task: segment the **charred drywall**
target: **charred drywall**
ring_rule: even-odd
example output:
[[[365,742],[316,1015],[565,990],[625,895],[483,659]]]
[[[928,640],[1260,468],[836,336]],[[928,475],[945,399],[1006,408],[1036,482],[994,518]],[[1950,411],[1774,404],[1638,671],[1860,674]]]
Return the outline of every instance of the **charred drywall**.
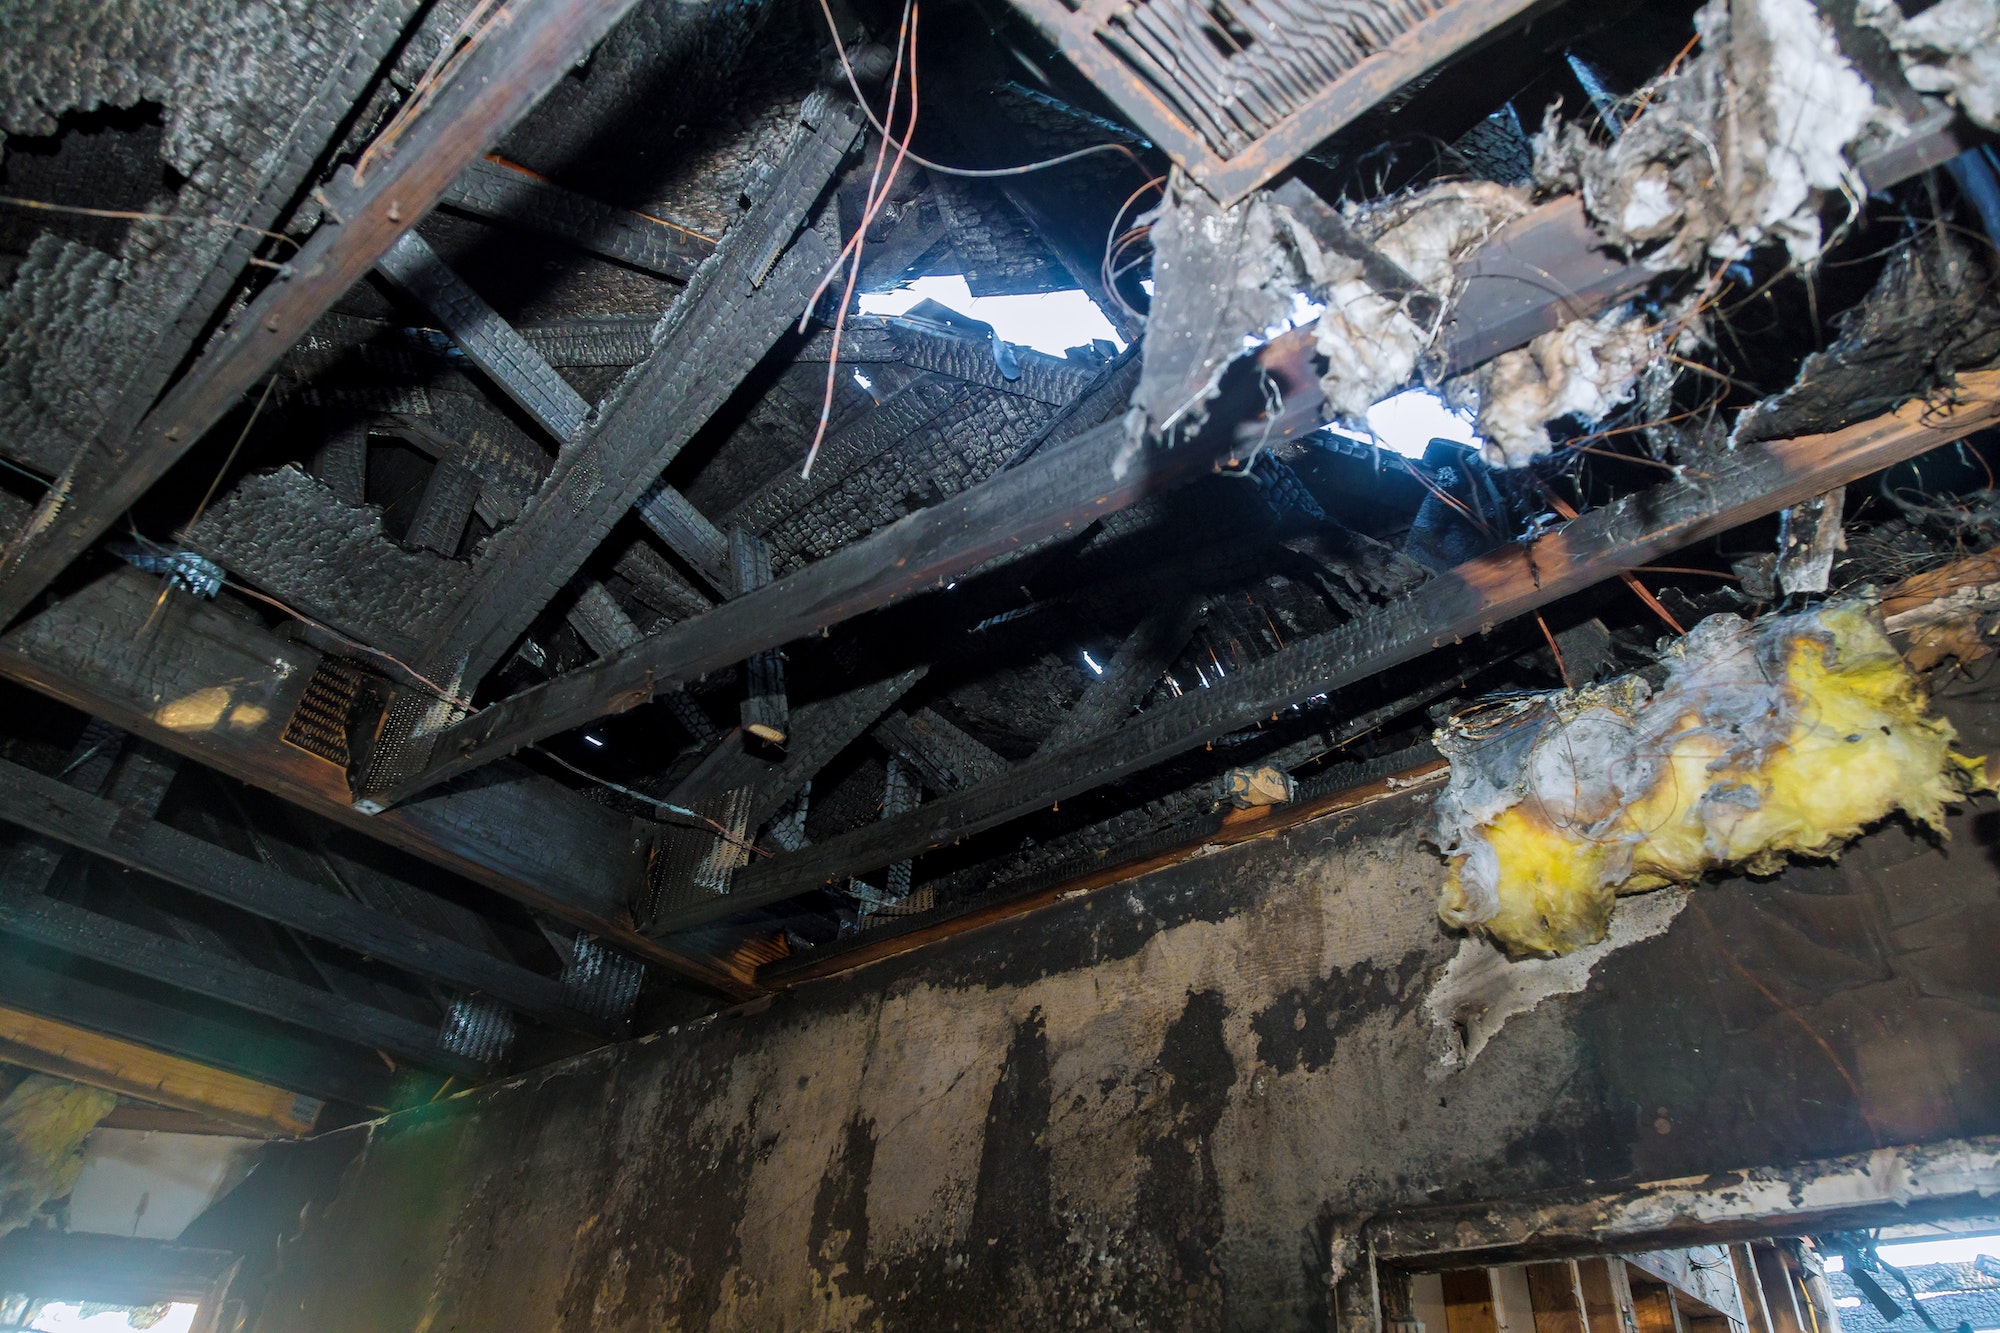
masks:
[[[1388,1209],[1676,1177],[2000,1130],[2000,982],[1989,963],[2000,937],[2000,825],[1989,801],[1954,816],[1943,844],[1895,826],[1870,834],[1840,863],[1709,885],[1599,959],[1581,990],[1564,984],[1481,1032],[1473,1059],[1426,1002],[1460,947],[1432,911],[1442,864],[1418,840],[1429,794],[1417,791],[1069,901],[1034,916],[498,1087],[291,1149],[208,1219],[203,1243],[240,1245],[254,1256],[236,1288],[260,1333],[393,1328],[703,1329],[1324,1328],[1330,1240],[1338,1223]]]

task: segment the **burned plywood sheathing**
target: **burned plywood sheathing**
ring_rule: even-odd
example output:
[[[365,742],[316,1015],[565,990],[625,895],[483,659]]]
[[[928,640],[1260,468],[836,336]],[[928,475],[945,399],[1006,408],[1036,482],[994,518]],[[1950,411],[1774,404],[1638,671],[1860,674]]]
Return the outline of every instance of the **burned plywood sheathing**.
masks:
[[[509,23],[493,27],[431,96],[411,104],[408,120],[372,155],[367,172],[344,170],[326,194],[336,222],[320,227],[276,279],[207,344],[187,372],[129,428],[94,434],[67,464],[26,530],[0,558],[0,622],[12,621],[72,560],[188,451],[439,197],[452,177],[517,119],[621,17],[631,0],[525,0],[509,12]],[[328,113],[328,127],[346,112],[345,106]]]
[[[1203,188],[1227,205],[1245,196],[1395,90],[1529,9],[1528,0],[1429,0],[1416,4],[1312,5],[1282,9],[1253,2],[1204,7],[1171,0],[1154,0],[1114,13],[1042,0],[1015,0],[1015,5],[1087,78]]]
[[[138,119],[155,107],[161,120],[152,162],[127,210],[141,213],[115,246],[99,249],[48,233],[35,242],[0,296],[0,413],[7,457],[48,477],[63,474],[85,447],[122,446],[179,366],[229,307],[252,256],[277,254],[266,241],[417,12],[406,0],[329,4],[185,5],[113,15],[101,5],[64,1],[13,11],[5,18],[5,68],[0,70],[0,132],[16,137],[10,155],[20,154],[33,136],[63,135],[65,125],[106,108],[122,108]],[[288,109],[281,120],[266,115],[272,105]],[[228,225],[192,222],[212,215]]]

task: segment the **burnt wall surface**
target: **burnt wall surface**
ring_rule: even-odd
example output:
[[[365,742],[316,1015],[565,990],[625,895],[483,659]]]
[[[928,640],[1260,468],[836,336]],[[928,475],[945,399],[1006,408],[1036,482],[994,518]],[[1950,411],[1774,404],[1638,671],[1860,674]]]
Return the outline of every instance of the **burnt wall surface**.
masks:
[[[1628,901],[1586,987],[1532,1001],[1431,1012],[1426,999],[1482,959],[1431,914],[1441,864],[1417,837],[1430,795],[1421,789],[1059,904],[1039,914],[442,1104],[277,1154],[198,1228],[198,1242],[240,1245],[253,1256],[237,1286],[259,1332],[403,1329],[1284,1329],[1327,1327],[1328,1240],[1337,1224],[1372,1211],[1778,1164],[1895,1143],[2000,1132],[2000,818],[1989,799],[1956,815],[1946,843],[1893,826],[1870,835],[1839,863]],[[1506,972],[1507,986],[1563,991],[1552,972]]]

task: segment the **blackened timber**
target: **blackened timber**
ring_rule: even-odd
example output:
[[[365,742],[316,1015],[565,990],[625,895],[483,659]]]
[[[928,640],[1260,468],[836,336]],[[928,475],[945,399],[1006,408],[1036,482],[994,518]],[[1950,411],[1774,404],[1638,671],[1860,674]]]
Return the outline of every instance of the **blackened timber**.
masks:
[[[682,620],[705,612],[712,604],[712,600],[691,584],[668,562],[656,553],[642,540],[633,540],[618,556],[612,569],[630,583],[637,598],[670,620]]]
[[[409,231],[399,237],[377,264],[377,269],[434,316],[469,360],[560,444],[566,444],[581,431],[590,414],[590,404],[466,282],[444,262],[418,232]]]
[[[455,556],[480,495],[481,481],[477,474],[448,455],[435,463],[405,537],[405,544],[450,558]]]
[[[747,807],[748,828],[754,831],[782,809],[815,774],[862,734],[925,676],[925,669],[917,668],[800,706],[794,714],[792,740],[782,758],[774,762],[744,748],[735,736],[729,737],[670,792],[671,801],[690,805],[742,787],[754,789]]]
[[[230,410],[438,199],[453,179],[576,65],[631,6],[634,0],[512,0],[479,29],[451,72],[378,138],[357,168],[343,167],[326,194],[326,221],[228,327],[212,338],[193,365],[129,433],[105,432],[87,443],[44,497],[29,528],[0,557],[0,627],[10,622]]]
[[[651,943],[634,930],[627,906],[628,884],[640,875],[640,851],[630,819],[514,764],[482,780],[371,818],[355,811],[342,768],[279,739],[322,659],[319,652],[276,636],[213,605],[173,591],[164,597],[158,579],[123,567],[0,637],[0,674],[174,751],[615,943],[643,959],[740,999],[753,993],[740,977],[711,961]]]
[[[467,282],[442,261],[414,230],[401,237],[377,267],[436,318],[456,344],[493,383],[563,447],[580,436],[590,416],[590,405],[536,348],[502,318]],[[715,551],[726,539],[673,487],[658,481],[637,504],[640,517],[667,545],[706,577]],[[412,536],[410,545],[425,545]]]
[[[790,725],[783,652],[774,648],[754,653],[744,665],[745,695],[740,706],[740,718],[744,731],[762,742],[783,748]],[[730,532],[731,567],[735,592],[741,595],[771,583],[771,550],[761,538],[740,527]]]
[[[432,664],[464,665],[464,679],[480,679],[581,565],[797,318],[832,256],[817,232],[799,229],[859,133],[861,122],[853,108],[818,96],[808,99],[801,126],[760,201],[732,229],[671,308],[649,360],[632,370],[585,430],[564,452],[519,521],[495,536],[478,565],[472,588],[457,610],[436,624],[424,656]]]
[[[369,796],[384,806],[562,731],[645,702],[659,692],[910,595],[941,585],[963,572],[1051,537],[1072,532],[1215,466],[1215,451],[1195,441],[1173,449],[1145,448],[1114,474],[1126,438],[1122,424],[1114,421],[1048,450],[1027,465],[999,473],[938,505],[919,511],[786,577],[660,632],[619,657],[571,672],[476,713],[440,732],[430,766],[415,778]]]
[[[635,509],[642,522],[721,596],[730,595],[737,590],[731,579],[729,539],[677,489],[661,480],[648,489],[639,499]]]
[[[1190,597],[1171,607],[1151,613],[1128,635],[1082,696],[1059,720],[1037,752],[1056,753],[1121,724],[1185,647],[1207,611],[1201,599]]]
[[[375,1055],[317,1041],[253,1014],[223,1019],[176,1003],[171,995],[152,983],[0,938],[0,1004],[121,1039],[323,1100],[374,1110],[391,1110],[400,1104],[399,1085],[419,1102],[437,1090],[439,1079],[409,1070],[395,1076]]]
[[[449,1054],[438,1047],[434,1028],[234,960],[126,922],[47,897],[24,898],[15,891],[0,892],[0,930],[9,935],[357,1045],[381,1049],[430,1067],[469,1076],[482,1074],[482,1067]]]
[[[834,487],[939,418],[946,411],[967,401],[976,390],[970,384],[935,373],[925,373],[827,435],[810,475],[803,476],[792,461],[723,518],[724,525],[740,525],[761,536],[821,498]]]
[[[608,205],[560,186],[524,168],[489,155],[472,160],[444,192],[440,204],[456,211],[537,231],[644,271],[685,283],[714,248],[714,241],[688,228],[633,211]]]
[[[877,742],[910,764],[936,795],[958,790],[998,776],[1009,767],[1007,760],[928,707],[889,715],[870,733]]]
[[[19,765],[0,760],[0,819],[269,920],[425,977],[485,993],[538,1018],[575,1025],[581,1019],[564,1008],[560,983],[419,927],[406,919],[367,908],[277,870],[150,819],[132,817],[126,808]]]
[[[1212,687],[1165,701],[1111,732],[1056,753],[1036,755],[997,781],[935,801],[902,818],[870,825],[794,853],[753,864],[740,872],[727,900],[697,906],[659,923],[659,929],[692,926],[741,910],[783,901],[847,875],[867,872],[999,824],[1143,769],[1318,695],[1361,681],[1685,546],[1876,471],[2000,421],[2000,370],[1961,375],[1955,400],[1946,405],[1912,401],[1893,413],[1837,432],[1742,449],[1712,464],[1708,473],[1687,475],[1612,503],[1525,544],[1513,544],[1444,572],[1389,607],[1244,666]]]
[[[593,653],[607,657],[630,647],[643,637],[636,625],[608,589],[595,579],[580,576],[575,585],[573,597],[566,618]]]

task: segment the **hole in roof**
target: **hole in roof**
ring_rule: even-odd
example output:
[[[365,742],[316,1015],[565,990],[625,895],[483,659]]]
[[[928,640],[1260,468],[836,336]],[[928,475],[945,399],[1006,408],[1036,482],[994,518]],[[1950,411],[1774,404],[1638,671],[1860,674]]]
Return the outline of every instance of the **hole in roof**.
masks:
[[[860,296],[858,308],[862,314],[900,315],[927,298],[968,317],[991,325],[1001,340],[1060,357],[1071,347],[1084,346],[1101,339],[1123,350],[1125,343],[1101,311],[1081,289],[1024,295],[973,297],[963,275],[926,276],[892,291]]]
[[[1370,408],[1365,416],[1367,424],[1380,446],[1409,457],[1420,459],[1433,439],[1444,439],[1476,448],[1482,444],[1470,417],[1451,408],[1437,395],[1426,390],[1414,389],[1394,395]]]

